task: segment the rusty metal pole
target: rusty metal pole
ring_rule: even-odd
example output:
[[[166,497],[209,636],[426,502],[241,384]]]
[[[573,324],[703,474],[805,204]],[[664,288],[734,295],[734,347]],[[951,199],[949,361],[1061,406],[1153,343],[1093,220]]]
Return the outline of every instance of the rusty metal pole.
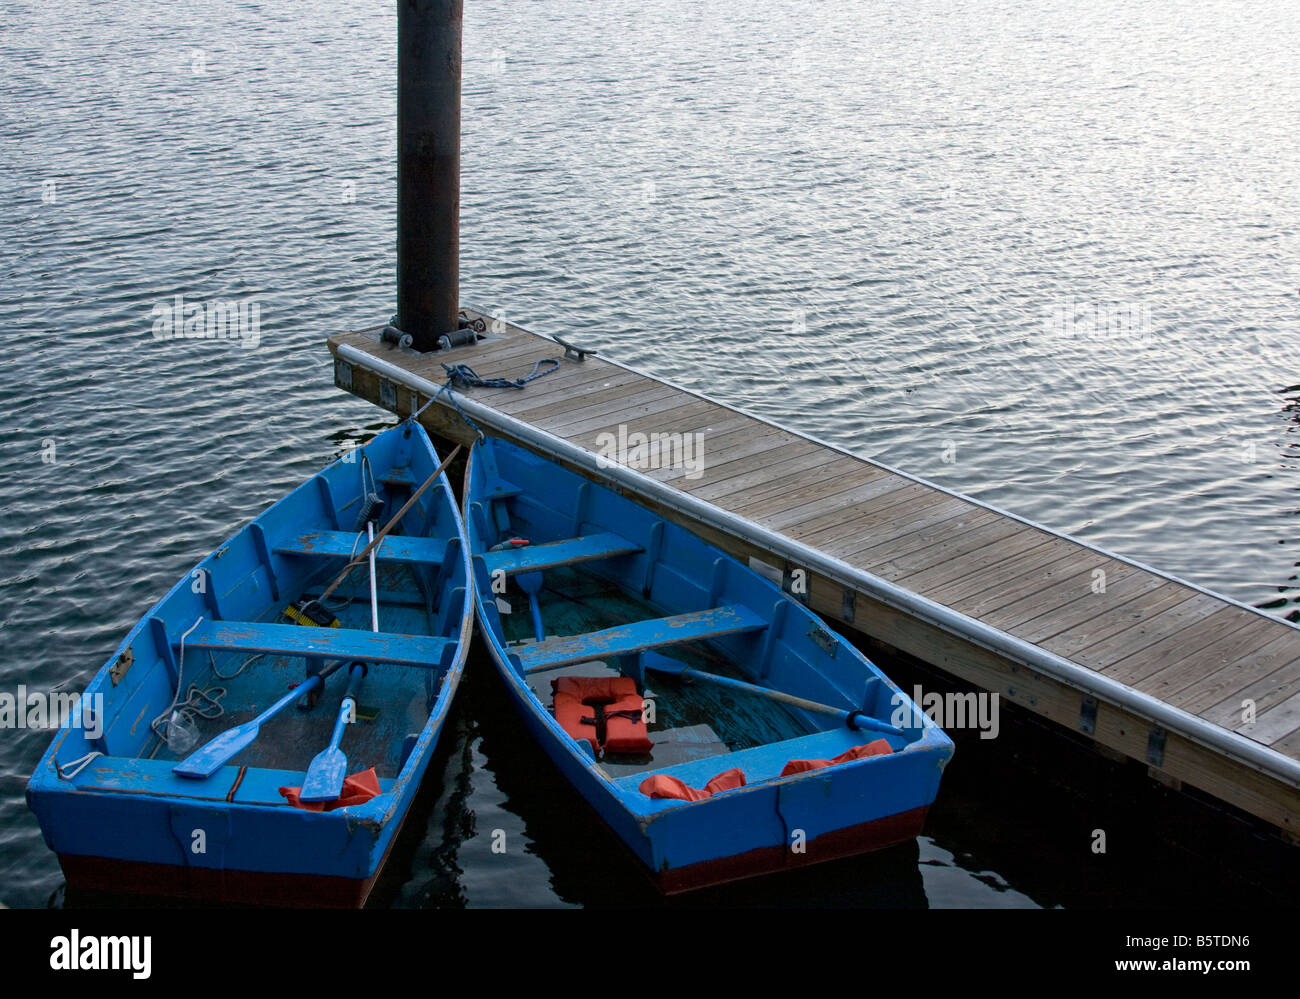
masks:
[[[415,350],[436,350],[438,338],[458,328],[461,67],[463,0],[398,0],[397,318],[400,331],[411,335]]]

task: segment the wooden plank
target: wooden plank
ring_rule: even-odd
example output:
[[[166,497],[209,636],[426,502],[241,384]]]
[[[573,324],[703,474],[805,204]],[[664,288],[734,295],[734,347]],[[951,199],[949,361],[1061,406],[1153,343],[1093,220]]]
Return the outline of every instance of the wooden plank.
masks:
[[[560,541],[509,548],[482,554],[483,564],[490,574],[499,571],[509,575],[525,572],[546,570],[596,560],[601,560],[641,552],[642,547],[613,533],[603,532]]]
[[[813,478],[797,477],[786,479],[768,489],[756,490],[757,495],[747,494],[729,503],[728,508],[739,515],[754,519],[773,516],[845,493],[868,482],[888,476],[883,471],[866,466],[849,469],[848,474]]]
[[[679,404],[680,394],[669,388],[651,382],[644,385],[625,386],[629,391],[612,399],[594,402],[578,397],[562,400],[543,410],[535,410],[527,422],[546,427],[564,437],[564,427],[599,418],[606,424],[612,415],[621,415],[639,408],[666,401],[674,405]]]
[[[860,487],[859,492],[865,497],[842,509],[837,509],[811,518],[789,522],[784,518],[777,519],[785,528],[785,533],[804,541],[815,536],[826,536],[827,543],[819,546],[829,554],[841,557],[864,545],[864,533],[880,523],[898,515],[899,508],[914,504],[921,505],[934,497],[933,491],[895,476]]]
[[[629,392],[629,388],[645,380],[624,372],[625,377],[601,378],[595,371],[570,373],[566,372],[547,377],[531,384],[516,397],[505,397],[500,404],[500,411],[527,422],[568,411],[559,407],[569,401],[573,407],[620,398]]]
[[[1300,691],[1296,691],[1287,699],[1258,715],[1254,723],[1242,723],[1234,730],[1240,734],[1270,746],[1282,740],[1300,728]]]
[[[1240,723],[1247,701],[1251,702],[1256,714],[1284,700],[1300,687],[1300,660],[1289,645],[1281,646],[1275,641],[1172,696],[1171,703],[1192,711],[1211,723],[1231,728]]]
[[[204,621],[185,638],[186,647],[296,657],[340,659],[423,667],[438,665],[445,649],[455,641],[451,639],[405,635],[338,628],[309,627],[296,625],[225,621]],[[178,645],[180,637],[168,637],[173,645]]]
[[[1020,578],[1024,573],[1050,563],[1069,554],[1072,546],[1046,538],[1032,530],[1013,533],[983,545],[960,560],[946,561],[912,576],[908,586],[940,602],[959,599],[1003,585],[1010,579]],[[995,523],[1006,523],[1000,517]]]
[[[861,550],[874,551],[886,546],[896,551],[905,551],[928,544],[932,539],[931,531],[943,530],[942,525],[949,524],[948,531],[959,536],[963,529],[951,526],[970,511],[970,504],[954,498],[943,498],[940,493],[938,497],[927,497],[925,502],[896,507],[894,515],[862,533],[860,544],[870,546]],[[820,547],[822,538],[828,537],[824,531],[814,543]],[[856,549],[849,553],[850,558],[858,553]]]
[[[657,401],[631,406],[615,414],[595,416],[585,420],[571,421],[564,416],[553,420],[532,421],[538,426],[559,436],[572,439],[592,433],[617,433],[620,426],[626,426],[629,433],[635,430],[648,433],[660,430],[663,423],[687,415],[704,414],[715,408],[704,402],[685,402],[679,394],[674,393]]]
[[[1295,759],[1300,759],[1300,731],[1296,731],[1290,735],[1274,743],[1270,748],[1278,752]]]
[[[843,520],[865,502],[903,488],[904,482],[894,475],[875,475],[863,481],[854,482],[843,478],[835,481],[845,483],[844,489],[801,503],[797,499],[800,494],[800,478],[792,477],[783,483],[784,489],[795,495],[797,500],[791,503],[789,495],[783,495],[780,501],[774,502],[770,499],[750,507],[744,513],[752,519],[760,520],[773,530],[782,530],[791,525],[830,523]]]
[[[744,510],[756,513],[773,513],[788,509],[799,502],[798,489],[792,491],[797,494],[792,497],[791,482],[797,483],[801,487],[820,490],[819,495],[827,495],[833,492],[888,475],[885,471],[867,463],[841,456],[831,456],[830,460],[814,467],[815,471],[809,473],[797,468],[788,475],[775,480],[753,481],[744,491],[744,495],[732,497],[727,506],[737,512]]]
[[[647,474],[661,481],[671,481],[675,488],[681,488],[685,483],[702,480],[707,476],[709,468],[716,460],[715,447],[723,438],[732,439],[732,434],[747,431],[748,425],[741,416],[721,421],[716,421],[717,412],[700,415],[689,416],[667,422],[656,431],[661,437],[661,448],[673,449],[679,446],[671,442],[675,435],[698,434],[696,457],[702,467],[690,469],[673,465],[649,470]]]
[[[940,493],[923,503],[911,506],[888,524],[864,534],[860,543],[847,553],[847,558],[872,560],[888,556],[898,556],[948,540],[957,542],[967,534],[973,521],[985,512],[965,500]]]
[[[707,434],[717,431],[724,431],[734,428],[728,424],[715,422],[716,411],[694,412],[687,411],[656,425],[651,429],[633,424],[627,428],[629,439],[632,432],[642,433],[653,441],[655,435],[668,435],[701,432]],[[617,440],[617,430],[604,428],[589,431],[584,434],[568,437],[569,442],[594,452],[600,452],[606,448],[610,439],[607,435],[612,433]],[[653,470],[646,474],[655,474]],[[707,458],[705,471],[707,475]]]
[[[738,461],[749,456],[759,456],[789,441],[789,435],[778,432],[756,432],[751,426],[743,425],[727,429],[720,433],[705,432],[698,440],[695,457],[698,466],[689,469],[681,462],[661,463],[659,468],[649,473],[658,480],[674,484],[686,480],[687,475],[694,475],[697,479],[705,477],[709,465]],[[665,445],[671,449],[676,445]]]
[[[1131,592],[1131,586],[1116,592],[1116,588],[1132,576],[1144,580],[1148,575],[1132,567],[1113,559],[1108,559],[1085,574],[1064,577],[1049,586],[981,616],[983,621],[1008,632],[1021,625],[1028,625],[1047,614],[1058,614],[1069,608],[1076,611],[1083,609],[1090,617],[1114,607],[1118,596],[1128,596]],[[1098,569],[1106,573],[1106,594],[1095,593]],[[1073,608],[1076,601],[1087,601],[1085,608]]]
[[[1219,601],[1209,614],[1185,628],[1172,630],[1135,653],[1125,656],[1115,655],[1102,671],[1120,682],[1146,689],[1158,687],[1167,690],[1181,676],[1188,674],[1186,682],[1179,683],[1180,688],[1228,665],[1235,659],[1266,643],[1262,635],[1258,644],[1243,648],[1243,638],[1250,638],[1242,629],[1247,623],[1240,618],[1238,609]]]
[[[913,552],[902,554],[891,554],[886,561],[853,557],[848,559],[851,563],[868,569],[875,574],[903,586],[913,589],[919,589],[921,579],[925,574],[942,572],[947,577],[964,576],[963,567],[965,560],[993,545],[999,544],[1024,532],[1025,527],[992,511],[980,510],[966,520],[963,531],[955,537],[947,536]]]
[[[765,629],[768,621],[739,604],[622,625],[587,634],[553,638],[514,650],[526,672],[617,656],[650,649]]]
[[[1222,606],[1222,601],[1175,583],[1166,584],[1178,587],[1180,599],[1158,614],[1145,616],[1127,628],[1102,636],[1088,625],[1054,636],[1050,644],[1051,650],[1082,665],[1097,669],[1109,666],[1120,659],[1142,651],[1166,638],[1182,635]]]
[[[483,377],[502,377],[516,379],[525,376],[536,362],[544,358],[552,357],[558,359],[562,358],[562,348],[551,342],[538,339],[507,339],[478,344],[472,348],[457,348],[449,352],[433,352],[423,355],[422,362],[445,376],[442,364],[467,364]]]
[[[1050,649],[1055,641],[1066,633],[1076,634],[1083,625],[1088,640],[1105,638],[1187,599],[1186,588],[1177,586],[1149,573],[1138,571],[1108,584],[1106,593],[1090,593],[1013,627],[1017,636]]]
[[[1063,593],[1077,595],[1090,590],[1093,569],[1114,562],[1109,557],[1086,549],[1076,548],[1075,552],[1025,576],[1000,589],[983,592],[953,603],[954,608],[969,616],[985,621],[994,613],[1005,608],[1014,608],[1041,612],[1045,595],[1049,606],[1059,603]]]
[[[709,469],[702,481],[682,483],[679,488],[697,498],[729,507],[742,495],[749,495],[752,491],[773,488],[784,488],[789,477],[796,475],[810,477],[828,474],[828,470],[840,468],[844,460],[823,448],[812,447],[786,459],[753,467],[736,467],[724,475],[716,468]]]
[[[559,359],[563,359],[563,348],[549,338],[514,330],[508,330],[501,335],[489,333],[489,337],[497,337],[481,341],[468,348],[455,348],[448,357],[455,355],[457,363],[461,363],[461,356],[468,358],[465,362],[477,368],[477,364],[487,361],[501,362],[541,352]],[[446,361],[445,357],[434,355],[438,361]],[[564,360],[565,364],[578,364],[570,360]]]
[[[357,533],[322,530],[307,532],[281,542],[274,549],[277,554],[293,556],[315,556],[331,558],[350,558],[366,547],[364,532],[359,538]],[[441,539],[393,534],[384,538],[375,551],[376,560],[410,565],[439,566],[446,554],[447,540]]]
[[[755,459],[751,456],[742,456],[732,460],[725,456],[716,456],[708,463],[703,480],[711,480],[715,475],[720,480],[754,465]],[[793,457],[806,452],[810,449],[816,450],[815,446],[796,438],[763,452],[762,461],[775,463],[789,457]]]
[[[952,547],[967,543],[971,533],[983,524],[996,522],[996,514],[965,504],[944,509],[943,505],[930,508],[930,513],[923,522],[913,522],[904,533],[896,537],[885,537],[872,547],[851,553],[848,557],[854,565],[886,558],[896,561],[900,561],[916,553],[946,544]]]

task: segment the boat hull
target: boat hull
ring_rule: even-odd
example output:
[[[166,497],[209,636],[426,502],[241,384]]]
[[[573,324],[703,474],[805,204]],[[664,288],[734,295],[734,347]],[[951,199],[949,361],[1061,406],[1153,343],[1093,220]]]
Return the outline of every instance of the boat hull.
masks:
[[[97,892],[113,895],[125,892],[150,897],[162,897],[218,904],[240,904],[288,908],[324,908],[345,909],[362,907],[369,897],[379,872],[364,878],[235,870],[218,870],[100,857],[60,855],[59,859],[69,890]]]
[[[433,755],[463,671],[473,627],[468,558],[456,499],[443,474],[401,523],[412,534],[394,533],[378,548],[380,635],[372,632],[368,595],[348,600],[338,629],[283,624],[283,607],[333,576],[356,548],[351,522],[362,496],[356,455],[336,462],[271,507],[190,572],[135,626],[85,691],[103,699],[100,736],[74,723],[58,731],[28,783],[27,800],[73,891],[299,907],[354,907],[366,903]],[[149,720],[174,702],[179,662],[183,684],[206,683],[203,659],[177,645],[188,633],[232,665],[210,666],[234,702],[232,718],[257,714],[304,680],[305,663],[371,659],[357,702],[365,724],[346,727],[341,744],[354,774],[373,766],[379,794],[356,803],[319,811],[292,806],[283,791],[303,786],[307,765],[328,740],[349,670],[337,668],[313,711],[286,710],[262,723],[256,740],[206,778],[177,774],[178,758],[151,731]],[[390,496],[388,515],[436,469],[439,457],[422,429],[407,423],[377,436],[362,451]],[[280,649],[254,654],[232,674],[251,646]],[[232,725],[223,718],[203,738]],[[436,648],[439,659],[420,658]]]
[[[508,646],[496,600],[502,591],[491,567],[507,564],[492,541],[517,529],[486,502],[472,510],[479,497],[534,495],[529,489],[558,482],[565,473],[538,470],[539,459],[493,441],[494,451],[483,463],[476,447],[467,476],[467,530],[474,562],[477,616],[495,665],[526,728],[567,779],[625,845],[660,891],[671,894],[860,854],[914,839],[921,831],[953,748],[951,741],[860,653],[761,577],[680,528],[652,521],[655,515],[594,484],[572,483],[554,506],[563,511],[578,507],[569,522],[571,540],[543,540],[509,559],[546,559],[545,546],[554,543],[569,552],[590,551],[597,537],[624,562],[605,571],[604,580],[648,580],[643,594],[664,613],[689,613],[703,606],[788,604],[764,628],[770,639],[734,645],[738,663],[753,663],[763,653],[802,696],[826,701],[867,683],[874,715],[889,717],[891,703],[903,706],[913,728],[889,737],[889,752],[785,776],[785,765],[793,759],[832,759],[879,736],[805,716],[806,733],[759,745],[641,770],[605,766],[563,728],[524,676],[524,660],[538,661],[532,645]],[[640,790],[643,777],[661,772],[697,789],[731,767],[744,772],[745,784],[697,801],[651,798]],[[625,675],[632,661],[627,643],[614,652]],[[675,562],[646,563],[652,550],[671,554]],[[668,635],[671,616],[644,633]],[[636,630],[632,625],[610,631],[610,642]],[[690,583],[693,566],[708,570],[703,582]],[[560,660],[580,665],[587,657],[576,653]],[[547,516],[528,507],[536,527]],[[610,531],[631,544],[609,544]],[[824,661],[825,676],[806,665]],[[558,637],[535,648],[569,641]],[[657,587],[658,602],[647,597]],[[485,478],[484,468],[500,478]]]

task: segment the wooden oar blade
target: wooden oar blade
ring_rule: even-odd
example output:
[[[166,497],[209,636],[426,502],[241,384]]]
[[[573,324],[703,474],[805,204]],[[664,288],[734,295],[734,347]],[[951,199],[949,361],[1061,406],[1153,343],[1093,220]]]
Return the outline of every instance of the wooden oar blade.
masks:
[[[261,726],[256,719],[222,733],[173,767],[173,772],[182,777],[200,779],[209,777],[256,739]]]
[[[341,794],[346,776],[347,760],[346,756],[340,749],[329,747],[316,755],[311,762],[301,790],[300,799],[305,802],[323,802],[336,800]]]

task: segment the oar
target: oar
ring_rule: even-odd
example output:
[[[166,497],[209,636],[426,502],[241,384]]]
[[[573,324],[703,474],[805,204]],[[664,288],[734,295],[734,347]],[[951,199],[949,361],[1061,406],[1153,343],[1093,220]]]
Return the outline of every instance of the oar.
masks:
[[[304,683],[289,691],[278,701],[255,718],[219,735],[172,768],[173,772],[182,777],[195,778],[206,778],[210,776],[256,739],[262,725],[304,695],[322,684],[326,672],[311,675]]]
[[[424,493],[430,488],[459,452],[462,446],[457,444],[448,456],[381,530],[369,542],[366,548],[352,559],[319,597],[314,598],[314,602],[322,604],[347,577],[351,571],[376,549]]]
[[[536,639],[539,643],[545,641],[545,631],[542,620],[538,599],[538,594],[543,585],[544,580],[541,571],[536,571],[516,574],[514,578],[527,595],[530,607]]]
[[[300,799],[307,802],[332,801],[341,795],[346,774],[347,757],[339,748],[347,724],[355,719],[355,690],[367,671],[366,663],[358,661],[351,666],[348,684],[343,697],[328,746],[314,757],[308,769],[301,791]],[[369,576],[372,624],[372,631],[379,632],[375,554],[372,546],[369,552]],[[368,539],[374,538],[374,522],[367,521]]]
[[[333,730],[329,745],[312,759],[301,790],[300,800],[308,802],[332,801],[338,798],[342,792],[347,766],[347,757],[339,748],[346,726],[355,716],[355,690],[366,673],[365,663],[357,662],[351,667],[349,680]]]
[[[833,716],[846,723],[850,728],[874,731],[901,736],[907,735],[902,730],[856,710],[849,711],[749,683],[689,668],[685,664],[647,649],[642,654],[644,668],[658,672],[672,674],[720,685],[762,696],[801,709]]]

